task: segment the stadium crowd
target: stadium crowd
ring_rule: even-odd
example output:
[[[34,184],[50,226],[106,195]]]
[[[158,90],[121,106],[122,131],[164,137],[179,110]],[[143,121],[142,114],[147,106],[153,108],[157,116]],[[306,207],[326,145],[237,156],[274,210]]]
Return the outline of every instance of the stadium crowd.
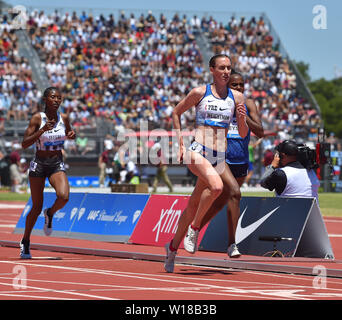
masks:
[[[127,129],[139,130],[139,120],[148,121],[150,131],[155,128],[172,129],[171,109],[193,88],[209,82],[210,76],[196,39],[196,33],[201,32],[207,37],[212,53],[226,53],[231,57],[233,68],[245,77],[245,95],[254,99],[259,109],[264,128],[276,133],[276,137],[264,138],[259,155],[271,148],[280,140],[295,136],[300,137],[305,141],[316,141],[316,128],[320,121],[317,111],[297,93],[296,75],[291,71],[288,62],[280,53],[262,17],[247,20],[243,17],[238,21],[233,15],[225,26],[211,17],[191,17],[175,15],[169,20],[162,13],[158,18],[150,11],[137,17],[133,14],[125,15],[124,11],[116,18],[111,14],[107,17],[100,15],[95,17],[84,12],[78,16],[75,12],[61,14],[56,10],[52,15],[34,10],[28,15],[27,31],[32,43],[45,67],[51,85],[59,87],[65,96],[61,111],[68,113],[73,126],[80,132],[84,128],[96,128],[99,117],[110,126],[109,132],[113,137]],[[4,17],[1,25],[0,58],[0,134],[4,133],[6,121],[27,120],[29,115],[39,110],[41,94],[35,86],[29,64],[18,53],[18,45],[14,30],[10,30],[8,20]],[[182,119],[182,127],[194,128],[195,113],[188,111]],[[71,145],[69,151],[86,154],[90,148]]]
[[[84,13],[78,17],[75,13],[71,15],[67,13],[60,17],[57,11],[54,15],[48,16],[41,12],[34,12],[28,22],[30,27],[29,32],[33,45],[44,62],[51,84],[62,88],[65,95],[64,107],[71,117],[74,126],[95,126],[94,117],[103,117],[111,120],[114,130],[113,135],[124,128],[138,130],[139,120],[147,120],[152,129],[158,127],[171,130],[171,109],[190,87],[205,82],[208,75],[204,71],[202,57],[191,28],[184,19],[179,19],[176,15],[169,23],[162,14],[158,22],[152,14],[135,18],[132,13],[128,18],[122,13],[116,22],[111,14],[107,19],[102,15],[95,18]]]
[[[17,36],[13,30],[8,30],[2,23],[0,33],[1,33],[0,46],[0,135],[4,135],[4,129],[5,121],[14,120],[28,120],[28,113],[36,112],[41,93],[37,89],[36,85],[33,80],[31,68],[27,60],[19,55],[18,49]]]
[[[95,126],[95,117],[103,117],[111,120],[114,128],[113,135],[124,128],[138,129],[139,120],[148,120],[152,129],[156,127],[171,129],[171,112],[174,105],[192,88],[209,80],[200,50],[196,42],[195,33],[202,30],[212,44],[211,50],[215,53],[225,53],[231,56],[234,68],[246,77],[246,96],[254,98],[258,105],[265,128],[285,135],[293,128],[296,134],[304,133],[302,138],[307,138],[309,128],[316,127],[320,120],[317,111],[296,93],[296,77],[290,69],[287,61],[281,56],[262,17],[246,20],[242,17],[239,22],[233,15],[227,25],[219,23],[211,17],[201,19],[195,16],[190,19],[176,15],[168,21],[162,13],[158,19],[150,12],[145,16],[135,17],[133,13],[126,17],[123,11],[117,20],[111,14],[106,18],[102,15],[95,17],[89,16],[84,12],[79,16],[66,13],[62,15],[57,12],[48,16],[44,12],[33,11],[28,22],[32,43],[45,63],[46,69],[52,85],[61,86],[66,95],[64,106],[69,113],[75,126]],[[184,125],[192,129],[194,122],[194,114],[187,114]]]

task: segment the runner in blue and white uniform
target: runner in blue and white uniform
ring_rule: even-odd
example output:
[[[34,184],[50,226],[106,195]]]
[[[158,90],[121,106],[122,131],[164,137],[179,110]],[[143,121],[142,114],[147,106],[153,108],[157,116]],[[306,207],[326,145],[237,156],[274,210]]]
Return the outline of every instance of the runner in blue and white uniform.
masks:
[[[234,195],[234,204],[233,209],[239,213],[239,204],[241,196],[239,186],[225,161],[225,154],[227,147],[227,133],[234,114],[236,114],[239,134],[243,137],[248,134],[248,126],[246,122],[246,113],[244,97],[242,93],[229,88],[228,84],[231,72],[231,61],[228,56],[219,54],[211,58],[209,63],[210,71],[213,77],[213,83],[193,89],[175,108],[173,112],[173,124],[177,134],[179,146],[178,160],[185,159],[189,168],[198,178],[195,188],[190,198],[186,209],[180,218],[176,234],[171,242],[165,245],[166,251],[166,258],[164,266],[167,272],[173,272],[176,253],[179,246],[187,231],[187,235],[184,241],[184,246],[187,251],[194,253],[197,248],[197,238],[202,219],[212,204],[220,195],[225,186],[230,190],[230,194]],[[188,150],[185,150],[180,130],[180,116],[194,105],[196,109],[196,125],[195,140]]]
[[[20,257],[24,259],[30,259],[31,255],[29,249],[31,232],[42,209],[43,203],[43,194],[46,178],[48,178],[51,185],[56,190],[56,199],[50,208],[46,208],[44,211],[45,220],[44,231],[46,235],[50,235],[52,231],[52,219],[55,212],[64,207],[69,198],[69,185],[65,170],[62,154],[63,145],[66,139],[75,139],[75,133],[72,129],[67,115],[57,112],[62,101],[62,97],[58,88],[50,87],[44,91],[43,98],[45,105],[45,111],[36,113],[32,117],[24,134],[22,144],[23,150],[34,144],[36,145],[36,151],[35,158],[31,161],[29,171],[29,178],[32,202],[32,207],[27,216],[23,238],[20,243]]]
[[[251,132],[253,132],[257,137],[262,138],[264,135],[264,131],[258,112],[256,105],[252,99],[246,99],[244,107],[245,107],[247,114],[246,121],[249,128],[247,135],[243,138],[239,135],[234,118],[231,123],[227,137],[227,145],[226,160],[232,173],[240,186],[241,187],[247,175],[249,167],[249,153],[248,148]],[[228,232],[229,236],[228,243],[230,244],[234,242],[236,228],[240,213],[234,210],[234,201],[233,204],[228,188],[224,188],[224,189],[220,196],[215,201],[205,215],[201,224],[201,228],[204,226],[227,204],[227,210]],[[230,78],[229,87],[243,93],[244,91],[244,80],[241,74],[237,73],[233,73]]]

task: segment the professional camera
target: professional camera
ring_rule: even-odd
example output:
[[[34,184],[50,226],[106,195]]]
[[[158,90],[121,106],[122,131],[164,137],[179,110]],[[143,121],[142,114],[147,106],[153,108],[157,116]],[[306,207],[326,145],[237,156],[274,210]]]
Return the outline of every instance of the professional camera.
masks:
[[[298,150],[297,159],[303,166],[304,167],[309,170],[312,169],[316,169],[320,166],[319,165],[317,162],[317,158],[316,151],[315,149],[311,149],[307,146],[304,144],[297,144]]]

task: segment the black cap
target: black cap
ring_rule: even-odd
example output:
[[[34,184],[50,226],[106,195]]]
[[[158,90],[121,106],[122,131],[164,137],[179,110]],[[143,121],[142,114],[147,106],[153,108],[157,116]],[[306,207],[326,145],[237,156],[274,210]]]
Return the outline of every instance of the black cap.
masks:
[[[286,155],[295,156],[298,154],[298,147],[296,142],[292,140],[286,140],[282,142],[275,148],[278,152],[280,152],[286,154]]]

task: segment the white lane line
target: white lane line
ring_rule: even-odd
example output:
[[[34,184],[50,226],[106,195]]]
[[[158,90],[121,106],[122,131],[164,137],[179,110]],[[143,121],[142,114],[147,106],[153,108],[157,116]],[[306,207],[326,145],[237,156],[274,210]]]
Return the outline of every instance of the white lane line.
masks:
[[[73,292],[62,290],[54,290],[56,289],[38,287],[30,286],[26,285],[26,290],[27,288],[32,289],[39,290],[42,292],[51,292],[64,294],[68,294],[72,295],[81,296],[94,299],[115,300],[115,299],[110,298],[101,296],[91,295],[77,292]],[[0,283],[0,285],[9,286],[13,287],[13,283]],[[21,279],[21,280],[25,280],[25,279]],[[26,279],[26,280],[30,280],[28,279]]]
[[[81,300],[79,299],[74,299],[62,298],[58,298],[50,296],[38,296],[23,294],[12,294],[9,296],[14,297],[19,297],[27,299],[30,298],[34,298],[39,300],[43,299],[54,300]],[[0,296],[4,296],[8,297],[8,294],[6,294],[0,293]]]
[[[41,265],[29,263],[20,263],[22,265],[60,269],[72,271],[84,272],[121,277],[139,279],[151,281],[179,283],[183,285],[189,285],[206,289],[220,290],[221,292],[195,291],[183,290],[175,290],[176,292],[204,294],[216,296],[242,296],[248,298],[260,298],[264,295],[271,296],[269,290],[266,294],[264,290],[258,292],[232,287],[214,285],[195,282],[184,281],[181,277],[182,281],[169,279],[163,279],[156,277],[154,277],[150,274],[143,274],[119,272],[113,271],[94,269],[81,268],[46,265]],[[296,290],[278,290],[280,289],[273,290],[275,294],[272,298],[277,299],[280,297],[290,299],[298,299],[305,300],[310,298],[310,296],[304,296],[294,295],[294,291],[302,291],[296,285]],[[168,287],[158,287],[157,289],[153,287],[153,290],[168,291]],[[195,278],[196,281],[203,281],[204,279]],[[18,264],[18,263],[5,261],[14,264]],[[141,289],[146,290],[145,286]],[[234,281],[240,283],[242,281]],[[193,278],[189,279],[193,281]]]
[[[280,288],[275,288],[271,290],[260,290],[257,292],[251,290],[232,288],[225,286],[219,286],[201,283],[195,283],[187,281],[184,281],[184,278],[176,275],[159,275],[155,275],[138,273],[113,271],[97,269],[81,268],[48,265],[44,265],[29,263],[19,263],[23,265],[50,268],[61,269],[73,272],[82,272],[100,274],[118,277],[122,277],[147,280],[152,281],[170,282],[175,283],[180,283],[183,285],[190,285],[196,287],[201,287],[204,289],[215,289],[230,293],[228,295],[235,295],[238,293],[256,293],[261,294],[256,298],[260,298],[260,295],[265,295],[270,296],[272,291],[275,296],[291,299],[312,299],[312,295],[307,295],[297,294],[305,289],[312,289],[312,286],[302,286],[286,284],[278,284],[261,281],[257,282],[256,281],[213,279],[192,278],[187,277],[186,280],[222,282],[230,282],[253,284],[265,286],[269,285],[272,286],[284,286],[288,288],[287,290],[283,290]],[[168,288],[144,288],[139,289],[142,290],[168,290]],[[18,264],[18,262],[0,261],[4,263]],[[217,294],[226,296],[228,294],[216,293]],[[181,281],[175,280],[173,279],[181,279]],[[292,279],[289,275],[287,278]],[[204,294],[206,292],[199,292]],[[238,290],[244,290],[242,292]]]
[[[9,204],[0,203],[0,209],[21,209],[25,208],[26,204],[11,204],[7,203]]]

